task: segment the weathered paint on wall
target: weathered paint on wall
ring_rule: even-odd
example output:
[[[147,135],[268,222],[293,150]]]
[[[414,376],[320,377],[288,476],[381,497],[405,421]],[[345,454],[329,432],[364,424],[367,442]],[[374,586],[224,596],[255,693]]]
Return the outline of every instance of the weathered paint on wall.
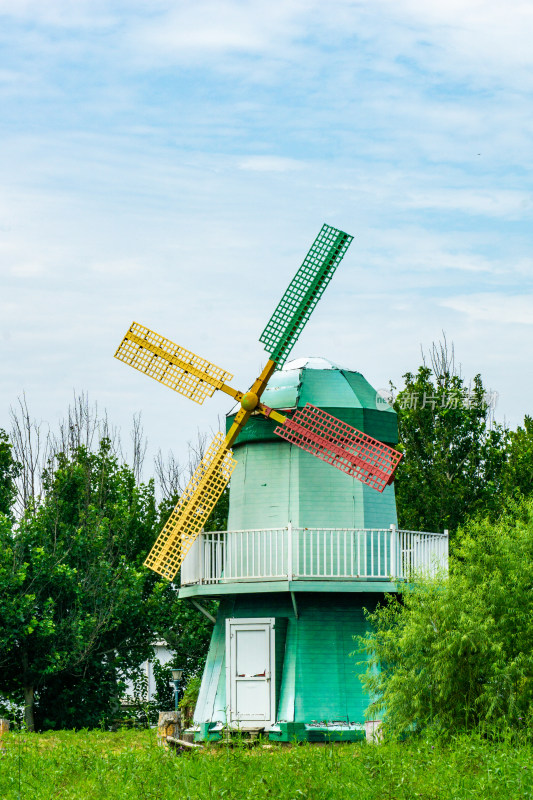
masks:
[[[397,523],[394,485],[380,493],[296,447],[273,435],[274,424],[260,416],[252,418],[233,449],[238,463],[230,483],[230,507],[228,530],[239,530],[286,526],[290,522],[297,527],[386,528]],[[276,408],[301,407],[310,402],[382,441],[394,444],[397,440],[396,413],[391,409],[377,410],[376,392],[360,373],[337,369],[291,369],[290,361],[287,368],[274,374],[263,396],[264,403]],[[229,416],[226,424],[231,425],[233,416]]]
[[[397,525],[394,485],[387,487],[380,493],[287,442],[251,442],[234,449],[234,453],[238,463],[233,474],[230,489],[230,504],[228,530],[243,530],[286,526],[290,521],[295,527],[328,528],[387,528],[392,524]]]
[[[263,596],[239,596],[223,599],[220,606],[207,661],[195,714],[195,722],[226,722],[226,688],[224,643],[226,619],[233,617],[244,618],[273,617],[287,621],[287,626],[281,679],[281,664],[276,665],[278,674],[277,719],[281,722],[343,721],[364,723],[364,713],[368,703],[359,678],[362,668],[357,662],[363,658],[360,654],[352,655],[355,648],[354,636],[364,634],[367,628],[362,607],[374,608],[381,595],[317,595],[313,593],[302,593],[297,598],[298,618],[295,617],[290,595],[286,593]]]

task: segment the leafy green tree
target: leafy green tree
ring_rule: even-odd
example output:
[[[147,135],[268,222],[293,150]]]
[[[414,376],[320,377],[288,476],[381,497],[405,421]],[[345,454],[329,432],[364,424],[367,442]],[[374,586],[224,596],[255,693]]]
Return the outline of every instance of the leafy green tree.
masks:
[[[176,652],[174,665],[184,669],[184,681],[202,672],[213,623],[188,601],[178,602],[176,586],[158,578],[142,564],[158,533],[178,499],[183,470],[170,453],[167,464],[160,455],[154,466],[165,498],[156,509],[153,482],[140,483],[145,446],[139,417],[134,419],[132,468],[122,463],[120,443],[108,423],[90,404],[86,395],[78,395],[55,435],[33,422],[24,397],[12,413],[12,447],[7,435],[0,431],[0,696],[23,705],[27,728],[92,726],[120,714],[119,700],[128,679],[138,684],[140,663],[153,655],[151,643],[163,637]],[[213,531],[226,528],[229,495],[225,492],[207,523]],[[198,433],[197,442],[190,445],[188,472],[193,471],[205,448],[205,437]],[[168,703],[169,689],[162,671],[158,679],[159,700]],[[205,603],[208,613],[216,614],[216,602]]]
[[[197,702],[201,685],[201,675],[197,674],[188,681],[184,692],[179,704],[182,716],[182,723],[184,726],[188,726],[192,724],[194,719],[194,712]]]
[[[523,427],[519,426],[516,431],[509,432],[509,441],[507,449],[507,461],[504,467],[502,476],[503,492],[509,496],[520,494],[527,496],[533,495],[533,418],[526,415]]]
[[[157,709],[161,711],[167,711],[174,710],[175,704],[174,696],[175,692],[172,680],[172,668],[170,664],[161,664],[157,658],[152,662],[155,687],[155,701],[157,705]]]
[[[175,590],[141,565],[154,538],[157,515],[152,482],[137,485],[131,468],[119,463],[107,439],[103,439],[95,453],[80,445],[69,455],[60,452],[43,477],[43,489],[40,503],[30,507],[15,526],[7,517],[0,518],[0,692],[13,700],[24,703],[27,728],[78,727],[97,724],[116,704],[121,684],[151,652],[151,646],[163,607],[175,604]]]
[[[162,611],[164,618],[159,621],[161,634],[175,654],[172,661],[172,667],[180,668],[184,670],[183,680],[185,685],[191,677],[200,673],[204,666],[213,628],[213,624],[206,616],[187,600],[182,600],[176,605],[169,604]],[[202,605],[212,616],[216,617],[218,602],[202,600]]]
[[[431,726],[444,733],[471,729],[483,722],[520,726],[533,721],[533,549],[533,499],[511,502],[496,524],[491,518],[472,520],[457,534],[449,579],[421,580],[406,588],[399,598],[390,596],[385,604],[368,615],[373,631],[359,641],[368,659],[368,669],[364,678],[366,688],[374,698],[369,711],[371,718],[384,718],[388,732],[396,736]]]
[[[448,529],[453,532],[471,514],[499,508],[502,470],[506,459],[506,430],[491,421],[490,402],[480,376],[476,375],[470,387],[454,369],[453,355],[449,356],[445,345],[439,350],[433,345],[432,367],[421,365],[416,374],[404,374],[405,386],[397,396],[394,406],[398,414],[399,430],[399,447],[404,455],[396,474],[395,485],[399,522],[400,526],[407,529],[437,531]]]
[[[0,514],[10,516],[17,490],[16,485],[16,479],[20,472],[20,465],[13,459],[12,446],[5,431],[0,428]]]

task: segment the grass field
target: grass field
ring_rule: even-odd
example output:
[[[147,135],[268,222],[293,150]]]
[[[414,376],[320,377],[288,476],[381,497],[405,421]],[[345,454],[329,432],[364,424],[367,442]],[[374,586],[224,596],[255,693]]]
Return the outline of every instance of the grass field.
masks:
[[[211,798],[269,800],[380,800],[479,798],[483,800],[527,800],[533,797],[533,748],[527,743],[517,744],[508,739],[492,744],[476,736],[460,737],[445,745],[427,742],[379,745],[353,744],[255,747],[251,749],[220,746],[197,752],[171,753],[158,746],[155,731],[88,732],[43,734],[10,733],[2,738],[4,753],[0,755],[0,797],[5,798],[110,799],[145,800],[149,798],[207,800]]]

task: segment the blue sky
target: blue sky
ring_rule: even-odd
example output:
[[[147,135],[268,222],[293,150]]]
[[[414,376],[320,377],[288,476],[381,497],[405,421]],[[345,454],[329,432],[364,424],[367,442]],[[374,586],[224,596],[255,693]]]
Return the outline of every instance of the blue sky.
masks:
[[[242,389],[253,380],[265,359],[258,337],[282,293],[324,221],[355,235],[353,244],[292,355],[321,355],[362,373],[378,388],[420,364],[420,345],[426,349],[446,331],[467,379],[480,371],[487,386],[500,394],[495,416],[514,427],[532,410],[533,380],[530,364],[533,335],[532,170],[533,4],[523,2],[386,0],[231,2],[149,2],[0,0],[0,339],[3,371],[0,427],[8,425],[8,408],[24,390],[33,413],[52,425],[63,415],[74,390],[85,390],[126,433],[133,413],[141,409],[151,451],[172,449],[181,459],[197,429],[213,431],[230,404],[221,395],[198,407],[115,361],[112,354],[133,319],[232,371]]]

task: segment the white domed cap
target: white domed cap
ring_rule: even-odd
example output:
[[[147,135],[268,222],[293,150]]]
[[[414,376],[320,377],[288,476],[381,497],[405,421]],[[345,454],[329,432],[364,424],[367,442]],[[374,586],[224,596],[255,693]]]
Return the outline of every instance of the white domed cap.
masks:
[[[300,357],[302,358],[293,359],[285,363],[281,371],[286,371],[303,369],[330,370],[344,369],[334,362],[321,357]]]

